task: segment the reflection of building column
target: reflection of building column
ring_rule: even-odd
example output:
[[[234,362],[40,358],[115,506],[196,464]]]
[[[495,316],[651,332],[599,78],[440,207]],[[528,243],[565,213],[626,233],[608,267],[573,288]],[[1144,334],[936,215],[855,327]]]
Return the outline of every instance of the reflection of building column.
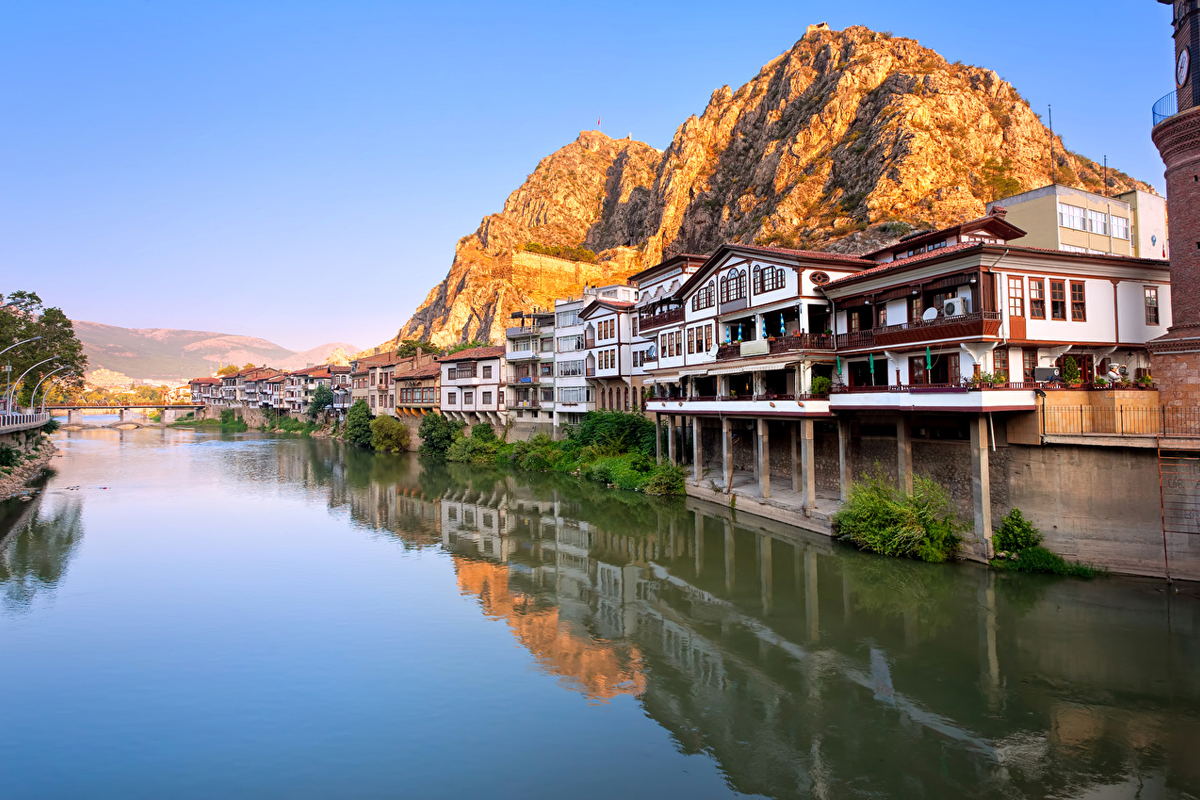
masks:
[[[990,708],[996,709],[1000,703],[1000,671],[998,657],[995,582],[995,573],[991,570],[985,570],[980,593],[980,615],[982,647],[981,672]]]
[[[760,573],[760,588],[761,600],[764,614],[770,614],[773,607],[772,545],[772,537],[761,533],[758,538],[758,550]]]
[[[701,483],[703,472],[703,458],[701,429],[701,418],[695,415],[692,419],[693,443],[694,480],[698,487]]]
[[[761,496],[764,500],[770,498],[769,428],[766,418],[757,419],[758,467]]]
[[[722,451],[724,482],[725,493],[729,494],[732,488],[733,470],[733,462],[732,433],[731,420],[727,417],[723,417],[721,421],[722,427]]]
[[[656,463],[661,464],[662,462],[662,433],[661,414],[655,414],[655,443]]]
[[[724,553],[725,583],[726,591],[731,593],[734,587],[734,538],[731,522],[727,520],[724,523]]]
[[[703,564],[703,547],[704,543],[703,539],[704,517],[697,508],[693,513],[694,515],[694,547],[695,573],[698,578],[702,574]]]
[[[848,622],[852,615],[852,593],[849,579],[844,570],[842,575],[843,597],[844,620]]]
[[[672,466],[677,465],[678,461],[677,454],[677,434],[674,414],[667,414],[667,421],[668,443],[668,457]]]
[[[811,550],[805,550],[805,559],[806,616],[809,640],[815,642],[819,640],[819,599],[817,575],[817,554]]]

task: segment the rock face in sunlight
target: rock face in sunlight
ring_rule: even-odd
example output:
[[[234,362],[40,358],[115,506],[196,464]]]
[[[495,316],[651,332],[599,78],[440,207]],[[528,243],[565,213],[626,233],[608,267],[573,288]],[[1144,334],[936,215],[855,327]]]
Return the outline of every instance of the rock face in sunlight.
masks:
[[[589,132],[547,158],[507,200],[502,212],[485,218],[476,232],[459,241],[450,273],[399,331],[399,338],[427,338],[440,345],[473,338],[502,341],[510,312],[547,304],[546,297],[575,293],[585,282],[614,281],[680,252],[706,253],[725,241],[856,253],[894,241],[910,228],[945,225],[982,215],[988,201],[1051,183],[1050,132],[1014,88],[991,70],[950,62],[914,41],[855,26],[839,32],[812,25],[801,40],[738,89],[717,88],[701,116],[687,118],[664,153],[642,143]],[[1103,190],[1103,168],[1089,159],[1070,152],[1055,138],[1056,181],[1096,191]],[[522,253],[530,245],[595,251],[597,263],[529,264]],[[1152,188],[1110,167],[1107,192]]]

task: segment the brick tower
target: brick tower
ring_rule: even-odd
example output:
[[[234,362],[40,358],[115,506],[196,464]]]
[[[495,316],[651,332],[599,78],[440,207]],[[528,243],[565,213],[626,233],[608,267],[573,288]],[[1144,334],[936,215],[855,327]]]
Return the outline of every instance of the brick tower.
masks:
[[[1170,94],[1155,105],[1152,138],[1166,165],[1167,202],[1170,231],[1171,315],[1172,324],[1165,335],[1146,343],[1152,358],[1152,370],[1163,404],[1174,406],[1200,406],[1200,0],[1157,0],[1173,7],[1173,14],[1176,92],[1174,105]]]

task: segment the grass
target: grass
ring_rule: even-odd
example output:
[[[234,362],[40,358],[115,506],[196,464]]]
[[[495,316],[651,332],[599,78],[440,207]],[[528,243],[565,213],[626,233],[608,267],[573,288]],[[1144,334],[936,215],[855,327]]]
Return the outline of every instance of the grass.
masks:
[[[861,549],[885,555],[918,559],[932,563],[942,563],[955,557],[961,538],[959,531],[960,526],[946,491],[932,480],[919,477],[914,480],[914,492],[910,496],[894,488],[880,469],[873,475],[865,474],[851,485],[847,503],[833,518],[837,537]]]

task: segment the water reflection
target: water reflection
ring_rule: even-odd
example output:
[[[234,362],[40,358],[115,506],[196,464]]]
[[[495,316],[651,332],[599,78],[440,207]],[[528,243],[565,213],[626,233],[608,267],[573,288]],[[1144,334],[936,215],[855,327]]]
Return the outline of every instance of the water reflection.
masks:
[[[325,441],[276,450],[279,480],[327,488],[331,508],[346,508],[354,522],[411,548],[439,546],[452,554],[459,588],[477,599],[483,613],[504,622],[541,668],[595,701],[632,693],[686,752],[709,753],[739,791],[776,797],[878,794],[889,796],[1196,796],[1200,780],[1200,606],[1193,597],[1172,596],[1157,583],[1114,579],[1090,582],[993,573],[973,566],[933,566],[862,555],[827,540],[691,501],[662,501],[608,490],[556,476],[521,476],[454,465],[425,465],[410,457],[375,457]]]
[[[37,597],[52,593],[65,576],[67,568],[83,537],[82,506],[79,497],[68,492],[56,492],[48,496],[39,494],[30,502],[12,501],[0,505],[0,595],[6,611],[21,613],[29,611]]]

